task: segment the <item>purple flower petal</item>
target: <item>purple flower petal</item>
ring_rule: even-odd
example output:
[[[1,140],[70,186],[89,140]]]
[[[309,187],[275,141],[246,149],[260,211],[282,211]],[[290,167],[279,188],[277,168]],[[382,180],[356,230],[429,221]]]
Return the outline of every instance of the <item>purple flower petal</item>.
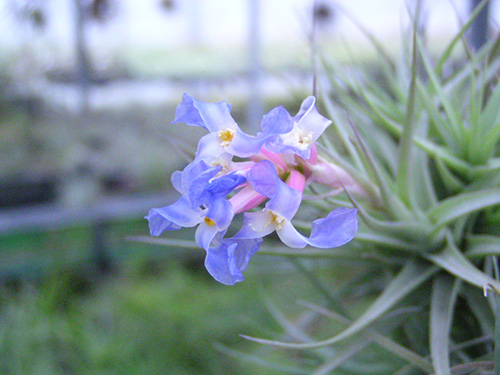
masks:
[[[210,166],[202,160],[196,160],[196,159],[186,166],[182,172],[176,171],[173,173],[171,178],[173,186],[182,194],[188,193],[190,188],[194,181],[199,180],[208,181],[212,178],[219,173],[222,168],[221,166],[217,166],[213,167]]]
[[[181,228],[179,227],[192,227],[200,223],[203,217],[202,214],[202,210],[192,207],[188,199],[183,195],[178,201],[168,206],[160,208],[154,208],[150,210],[148,216],[145,217],[149,222],[151,236],[159,236],[164,230],[176,230]]]
[[[230,114],[231,107],[225,100],[217,103],[209,103],[200,101],[187,94],[183,94],[182,102],[176,107],[176,116],[173,123],[184,122],[189,125],[202,127],[212,132],[216,132],[227,128],[236,129],[237,126]]]
[[[245,271],[251,258],[258,250],[263,240],[261,239],[239,240],[231,239],[226,239],[217,247],[208,249],[205,261],[205,267],[215,280],[226,285],[233,285],[238,282],[241,282],[244,278],[242,272]]]
[[[232,238],[239,239],[251,239],[262,238],[275,231],[275,227],[273,223],[273,217],[271,212],[264,210],[258,212],[249,212],[244,214],[244,222],[240,231]]]
[[[179,193],[183,194],[182,177],[182,172],[177,170],[178,171],[174,171],[171,176],[171,181],[173,186]]]
[[[222,154],[226,152],[225,148],[221,146],[221,142],[216,133],[210,133],[205,135],[199,140],[196,155],[196,159],[203,160],[208,163],[211,164],[212,161],[216,159]]]
[[[206,217],[212,219],[216,227],[221,231],[227,229],[231,223],[234,215],[233,206],[228,200],[224,199],[215,199],[210,202],[206,213]]]
[[[331,121],[322,116],[317,110],[315,106],[316,100],[312,95],[304,100],[297,115],[292,118],[292,126],[283,126],[282,130],[289,129],[288,131],[279,133],[279,138],[270,138],[266,141],[265,148],[272,152],[281,153],[293,153],[307,160],[311,154],[311,146],[321,135],[324,131],[331,123]],[[266,128],[270,127],[266,122]]]
[[[278,179],[276,186],[275,193],[266,205],[266,209],[270,210],[286,219],[290,221],[294,217],[300,206],[302,199],[302,193],[299,191],[288,186],[282,181]]]
[[[159,236],[166,230],[177,230],[182,227],[167,219],[162,214],[162,208],[154,208],[149,211],[149,215],[145,217],[149,222],[150,232],[151,236]]]
[[[195,235],[195,241],[197,245],[206,250],[209,248],[213,240],[219,231],[216,225],[209,225],[204,221],[202,221],[196,230]]]
[[[218,199],[211,201],[205,213],[203,220],[201,220],[195,234],[195,240],[198,245],[206,250],[209,248],[214,238],[218,233],[225,232],[231,223],[234,215],[233,207],[231,203],[224,199]]]
[[[290,221],[284,221],[281,225],[276,231],[281,241],[286,245],[292,248],[303,248],[309,244],[306,237],[299,233]]]
[[[213,177],[209,174],[203,174],[198,178],[192,181],[188,191],[188,196],[193,206],[196,207],[203,205],[209,205],[212,201],[224,198],[236,188],[245,182],[245,178],[242,176],[231,172],[230,174],[216,178],[211,181],[209,180]]]
[[[339,208],[330,212],[327,217],[315,220],[312,224],[311,236],[308,242],[311,246],[322,248],[331,248],[340,246],[352,240],[357,232],[358,228],[357,209]]]
[[[325,130],[332,122],[332,121],[322,116],[317,110],[315,106],[316,99],[312,95],[304,100],[298,113],[294,118],[297,123],[298,128],[305,132],[311,133],[313,138],[313,142],[317,140],[321,136]]]
[[[262,135],[275,134],[282,134],[287,133],[292,130],[294,124],[294,120],[286,110],[286,109],[280,106],[273,109],[265,115],[264,115],[261,123],[261,127],[263,131]]]
[[[249,135],[238,129],[235,133],[233,138],[229,145],[225,149],[226,151],[235,156],[244,158],[257,154],[261,149],[266,140],[266,139],[260,137],[256,137]]]
[[[276,186],[278,182],[279,178],[277,174],[276,168],[273,163],[267,160],[263,160],[255,164],[249,171],[247,175],[247,178],[254,190],[268,198],[272,198],[274,194]]]

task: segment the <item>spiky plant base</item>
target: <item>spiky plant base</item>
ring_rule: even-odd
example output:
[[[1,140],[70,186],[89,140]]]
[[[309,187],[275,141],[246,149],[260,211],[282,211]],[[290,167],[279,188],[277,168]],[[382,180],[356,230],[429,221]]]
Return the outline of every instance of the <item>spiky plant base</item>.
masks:
[[[282,340],[249,339],[290,350],[313,351],[320,358],[315,366],[300,367],[305,373],[326,374],[336,369],[360,374],[485,374],[500,373],[498,318],[500,304],[497,257],[500,253],[500,104],[498,39],[475,53],[465,52],[461,58],[451,56],[463,44],[463,34],[470,20],[439,57],[430,56],[416,32],[413,36],[411,51],[399,61],[394,61],[381,51],[376,73],[354,68],[339,67],[323,56],[324,77],[328,83],[319,88],[319,101],[334,124],[324,136],[319,152],[326,160],[341,167],[362,187],[365,194],[355,194],[348,188],[334,199],[325,191],[311,190],[321,198],[312,202],[318,207],[327,210],[343,201],[350,202],[357,208],[362,222],[355,240],[342,248],[329,250],[328,255],[373,260],[368,270],[385,270],[376,274],[370,273],[371,283],[385,286],[371,305],[356,319],[334,298],[328,299],[327,307],[306,304],[305,309],[340,327],[340,332],[328,338],[305,340],[295,332],[307,332],[307,326],[297,326]],[[295,256],[324,256],[307,250]],[[353,291],[360,282],[352,281]]]

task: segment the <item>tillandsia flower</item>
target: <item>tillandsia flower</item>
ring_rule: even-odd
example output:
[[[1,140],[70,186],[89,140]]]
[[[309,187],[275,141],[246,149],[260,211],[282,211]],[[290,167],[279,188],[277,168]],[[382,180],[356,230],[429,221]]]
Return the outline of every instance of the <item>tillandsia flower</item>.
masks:
[[[232,155],[240,157],[247,157],[252,155],[258,153],[264,141],[251,136],[243,132],[236,123],[230,114],[231,106],[225,100],[217,103],[208,103],[197,100],[186,94],[184,94],[182,101],[176,108],[176,115],[175,119],[172,123],[184,122],[189,125],[202,127],[211,132],[200,139],[196,156],[197,159],[202,159],[211,161],[226,152]]]
[[[261,123],[262,131],[255,136],[248,135],[241,130],[230,115],[231,106],[224,101],[216,103],[201,102],[185,94],[177,109],[174,123],[181,122],[207,129],[210,133],[200,139],[194,161],[183,169],[172,174],[172,184],[182,196],[174,203],[165,207],[151,209],[147,217],[151,235],[158,236],[165,231],[197,226],[195,242],[206,251],[205,267],[216,280],[227,285],[232,285],[243,280],[243,271],[247,268],[249,261],[263,242],[262,238],[275,231],[284,244],[293,248],[302,248],[308,245],[320,248],[328,248],[340,246],[350,241],[357,231],[356,209],[340,208],[332,211],[326,217],[312,221],[310,237],[303,235],[291,223],[301,204],[303,191],[309,183],[317,182],[332,187],[338,187],[340,182],[333,182],[327,176],[334,167],[318,156],[315,142],[332,122],[319,114],[315,107],[315,97],[309,97],[304,100],[297,115],[293,117],[282,107],[277,107],[265,115]],[[225,237],[235,215],[244,213],[243,225],[231,239]],[[339,176],[348,186],[353,181],[348,174]],[[339,175],[330,176],[337,180]]]
[[[215,236],[228,228],[233,218],[233,208],[230,202],[224,198],[246,180],[243,176],[234,174],[225,175],[217,179],[213,179],[222,167],[209,167],[203,160],[190,163],[183,171],[172,175],[172,181],[175,188],[184,195],[177,201],[167,207],[151,209],[147,217],[149,222],[151,235],[158,236],[165,230],[177,230],[183,227],[193,227],[198,225],[195,236],[196,242],[199,246],[207,250]]]
[[[253,166],[254,173],[248,176],[250,184],[258,191],[270,198],[262,211],[258,212],[245,213],[243,228],[233,237],[239,239],[245,239],[262,238],[275,231],[284,244],[293,248],[302,248],[308,245],[320,248],[338,247],[352,240],[357,231],[357,209],[340,208],[332,211],[327,217],[313,221],[310,238],[305,237],[296,230],[291,221],[298,210],[302,199],[302,191],[289,186],[278,177],[275,166],[268,161],[263,161]],[[304,186],[304,177],[298,173],[291,174],[299,182],[292,182],[289,184]]]
[[[293,153],[305,159],[309,159],[311,155],[311,150],[316,140],[322,135],[325,130],[332,122],[321,115],[316,111],[315,102],[316,100],[312,95],[303,101],[299,111],[296,116],[292,118],[284,108],[278,107],[269,112],[263,119],[261,126],[263,130],[262,137],[271,134],[277,135],[271,138],[266,138],[265,147],[270,151],[277,153]]]

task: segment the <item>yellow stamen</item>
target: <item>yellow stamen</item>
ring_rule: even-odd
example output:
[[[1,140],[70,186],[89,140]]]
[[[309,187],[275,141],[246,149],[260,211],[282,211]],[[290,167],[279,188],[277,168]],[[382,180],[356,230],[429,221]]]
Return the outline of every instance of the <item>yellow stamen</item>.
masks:
[[[284,224],[285,218],[273,212],[271,212],[271,223],[273,223],[277,230],[281,229],[283,222]]]
[[[222,130],[217,133],[217,135],[221,140],[221,145],[222,147],[226,147],[229,146],[233,139],[235,132],[233,129],[225,129],[227,130]]]
[[[204,220],[206,224],[210,226],[214,226],[216,224],[215,221],[207,217],[205,217]]]

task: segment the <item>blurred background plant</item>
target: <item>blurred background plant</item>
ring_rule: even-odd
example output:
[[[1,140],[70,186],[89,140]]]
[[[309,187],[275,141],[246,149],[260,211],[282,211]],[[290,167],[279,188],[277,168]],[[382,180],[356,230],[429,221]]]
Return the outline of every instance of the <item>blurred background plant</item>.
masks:
[[[328,1],[280,2],[210,0],[197,7],[197,1],[4,1],[2,5],[0,155],[0,246],[2,290],[0,300],[0,368],[4,374],[130,373],[215,374],[334,374],[489,373],[495,362],[495,293],[481,294],[485,284],[494,287],[499,223],[498,140],[497,39],[469,36],[469,30],[477,27],[489,36],[484,21],[446,29],[469,11],[470,2],[432,2],[423,8],[418,28],[410,26],[415,2],[397,1],[339,1],[347,10],[341,11]],[[331,198],[325,190],[309,191],[310,206],[296,224],[307,230],[305,220],[337,205],[359,205],[364,224],[355,243],[334,251],[292,251],[268,246],[252,262],[244,282],[230,288],[216,284],[205,273],[200,252],[186,238],[171,238],[169,247],[127,241],[126,237],[148,233],[143,218],[149,208],[170,202],[168,181],[171,172],[187,163],[182,154],[192,152],[200,133],[167,126],[184,91],[207,101],[227,100],[233,103],[233,117],[251,132],[267,109],[283,104],[293,114],[302,99],[311,93],[314,74],[321,112],[334,121],[321,146],[323,156],[345,167],[369,191],[369,197],[352,203],[345,193]],[[286,342],[260,346],[240,338],[238,333]],[[471,19],[482,20],[481,10],[496,10],[485,1]],[[309,39],[312,15],[316,15],[316,39]],[[365,27],[378,31],[361,39]],[[317,53],[311,67],[311,49]]]

